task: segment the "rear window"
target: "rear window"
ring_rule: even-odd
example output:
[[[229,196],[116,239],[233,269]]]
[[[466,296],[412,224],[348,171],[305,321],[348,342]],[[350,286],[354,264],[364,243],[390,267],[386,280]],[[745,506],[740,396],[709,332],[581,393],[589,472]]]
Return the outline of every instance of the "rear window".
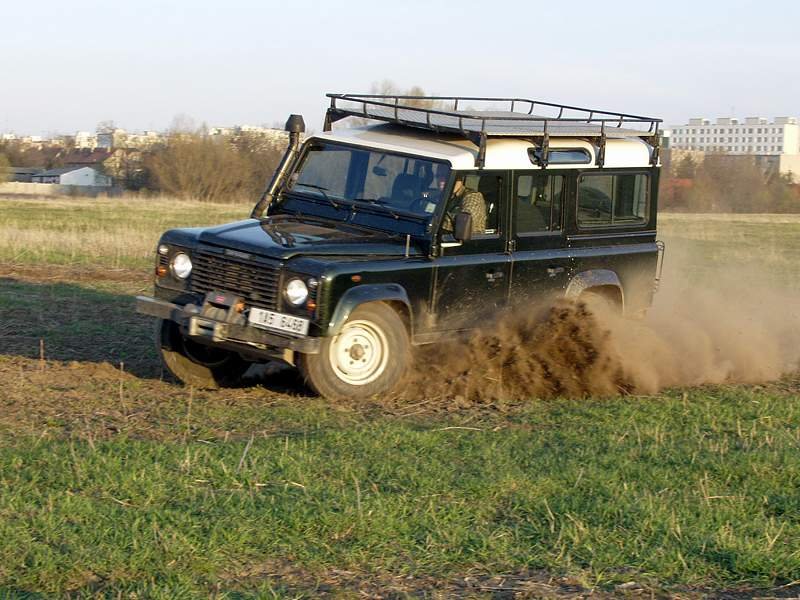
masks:
[[[579,179],[577,220],[580,227],[627,226],[646,224],[649,218],[649,175],[638,173],[636,174],[584,174]]]

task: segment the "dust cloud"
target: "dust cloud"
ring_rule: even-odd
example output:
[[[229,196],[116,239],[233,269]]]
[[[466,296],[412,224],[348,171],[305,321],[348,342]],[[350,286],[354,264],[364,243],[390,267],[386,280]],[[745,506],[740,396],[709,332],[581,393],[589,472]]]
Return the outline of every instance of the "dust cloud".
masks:
[[[416,369],[405,389],[462,404],[503,404],[528,398],[606,396],[622,394],[651,394],[668,387],[708,384],[765,382],[797,370],[800,360],[800,294],[767,278],[764,269],[740,266],[725,269],[696,263],[688,249],[674,243],[669,246],[662,284],[652,307],[642,320],[623,318],[602,304],[560,301],[552,307],[509,316],[464,340],[449,342],[419,356]]]

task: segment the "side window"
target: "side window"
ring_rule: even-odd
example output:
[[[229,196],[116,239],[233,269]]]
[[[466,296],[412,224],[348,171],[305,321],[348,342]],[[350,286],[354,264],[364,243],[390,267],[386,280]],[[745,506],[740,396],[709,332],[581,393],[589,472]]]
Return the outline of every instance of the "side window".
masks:
[[[578,194],[578,208],[577,215],[578,225],[584,227],[609,226],[617,225],[621,226],[643,224],[647,222],[649,215],[649,177],[645,174],[620,174],[612,175],[586,174],[579,177]]]
[[[467,212],[472,216],[473,232],[474,236],[487,235],[493,236],[500,234],[500,218],[503,178],[498,174],[469,174],[461,178],[457,179],[448,203],[442,227],[443,232],[452,232],[454,215],[459,212]]]
[[[517,177],[514,207],[517,234],[535,233],[560,230],[563,200],[564,176],[560,175],[552,175],[536,174],[534,175],[521,175]]]

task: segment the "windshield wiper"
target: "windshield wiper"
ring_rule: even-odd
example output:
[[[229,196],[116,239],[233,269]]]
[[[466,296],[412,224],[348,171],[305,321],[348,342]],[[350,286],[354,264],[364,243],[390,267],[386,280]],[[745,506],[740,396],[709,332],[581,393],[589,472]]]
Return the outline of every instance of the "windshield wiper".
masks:
[[[355,202],[367,203],[371,205],[379,207],[387,211],[393,218],[398,219],[400,218],[400,215],[396,213],[386,204],[379,201],[375,198],[355,198],[350,201]]]
[[[330,203],[334,208],[338,210],[340,208],[339,204],[330,198],[327,193],[328,188],[321,186],[313,184],[303,183],[298,182],[293,185],[297,186],[301,186],[314,189],[319,190],[326,201]]]

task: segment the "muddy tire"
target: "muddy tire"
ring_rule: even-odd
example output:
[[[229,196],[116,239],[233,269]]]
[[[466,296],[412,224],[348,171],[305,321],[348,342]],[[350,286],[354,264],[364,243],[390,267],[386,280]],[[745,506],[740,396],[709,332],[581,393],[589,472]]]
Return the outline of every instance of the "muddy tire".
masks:
[[[306,382],[315,392],[329,399],[362,399],[390,391],[396,387],[407,371],[410,361],[410,342],[406,327],[401,317],[388,304],[376,302],[359,306],[354,310],[338,335],[323,339],[319,354],[299,355],[298,366]]]
[[[184,337],[177,324],[171,321],[159,319],[156,325],[156,345],[165,369],[175,378],[186,385],[206,389],[214,389],[237,386],[250,366],[249,362],[242,359],[240,355],[234,352],[200,344]]]

